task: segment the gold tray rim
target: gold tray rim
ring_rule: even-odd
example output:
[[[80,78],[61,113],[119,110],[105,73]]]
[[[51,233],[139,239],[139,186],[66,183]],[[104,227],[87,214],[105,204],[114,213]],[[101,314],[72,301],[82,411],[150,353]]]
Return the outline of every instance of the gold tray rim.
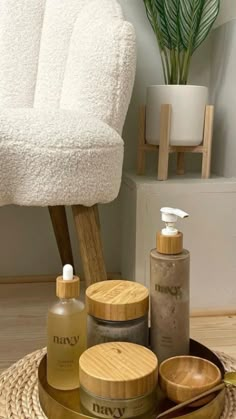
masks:
[[[74,410],[66,406],[59,401],[50,394],[49,394],[44,385],[41,378],[43,374],[45,376],[46,363],[46,359],[47,355],[44,355],[39,365],[38,370],[38,383],[39,401],[42,409],[47,417],[55,417],[55,409],[57,413],[57,419],[98,419],[93,416],[88,416],[80,412]],[[202,349],[205,354],[207,353],[215,361],[216,365],[220,368],[221,372],[223,378],[225,371],[222,363],[215,353],[205,346],[198,342],[191,339],[190,346],[192,345],[192,348],[198,347]],[[223,396],[225,395],[225,388],[218,392],[214,399],[205,405],[200,407],[194,411],[200,413],[205,409],[218,400],[223,400]],[[191,419],[191,413],[187,413],[175,419]],[[54,416],[48,416],[49,412],[54,412]],[[222,403],[222,412],[224,407],[224,403]],[[65,394],[70,392],[62,392]],[[56,393],[55,389],[52,390]],[[79,392],[79,388],[77,391]]]

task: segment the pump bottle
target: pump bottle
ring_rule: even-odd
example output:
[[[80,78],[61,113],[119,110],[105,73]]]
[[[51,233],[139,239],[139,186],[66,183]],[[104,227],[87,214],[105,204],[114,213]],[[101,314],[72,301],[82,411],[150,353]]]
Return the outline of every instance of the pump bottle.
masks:
[[[70,265],[65,265],[63,269],[63,276],[58,277],[56,283],[56,295],[60,300],[50,308],[48,312],[47,327],[47,382],[54,388],[62,390],[70,390],[79,387],[79,357],[86,348],[86,316],[85,307],[83,303],[76,298],[79,296],[79,278],[73,275],[73,267]]]
[[[161,209],[162,220],[167,224],[161,232],[157,233],[157,244],[156,249],[152,250],[150,255],[151,261],[150,293],[151,297],[151,348],[158,358],[159,362],[171,357],[179,355],[185,355],[189,354],[189,275],[190,255],[188,250],[183,249],[183,234],[176,229],[175,224],[178,218],[186,218],[188,214],[180,210],[166,207]]]

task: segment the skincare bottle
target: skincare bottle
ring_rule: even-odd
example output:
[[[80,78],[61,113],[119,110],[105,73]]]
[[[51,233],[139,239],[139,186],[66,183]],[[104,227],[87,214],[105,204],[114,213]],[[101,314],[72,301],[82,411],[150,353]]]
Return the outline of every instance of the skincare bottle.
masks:
[[[159,362],[171,357],[179,355],[185,355],[189,354],[189,277],[190,255],[188,250],[183,249],[183,234],[176,229],[175,224],[178,218],[186,218],[188,214],[180,210],[166,207],[161,209],[162,219],[167,225],[161,232],[157,234],[157,248],[151,251],[151,274],[150,283],[151,305],[151,348],[158,358]]]
[[[73,267],[70,265],[65,265],[63,269],[63,276],[58,277],[56,281],[56,295],[60,300],[50,308],[48,312],[47,327],[47,378],[48,384],[57,389],[64,390],[70,390],[79,387],[79,357],[86,348],[86,316],[85,307],[83,303],[76,298],[79,296],[79,278],[73,275]]]

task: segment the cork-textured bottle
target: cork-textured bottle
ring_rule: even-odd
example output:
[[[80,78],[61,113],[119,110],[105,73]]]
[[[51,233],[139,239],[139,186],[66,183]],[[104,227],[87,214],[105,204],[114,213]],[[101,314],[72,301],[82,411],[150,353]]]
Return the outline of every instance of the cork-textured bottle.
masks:
[[[151,251],[151,274],[150,283],[151,305],[151,348],[158,358],[159,362],[171,357],[179,355],[185,355],[189,354],[189,277],[190,255],[188,250],[183,249],[183,235],[174,227],[178,217],[184,218],[189,215],[181,210],[170,208],[161,208],[162,220],[166,223],[166,227],[157,235],[157,247]]]
[[[70,390],[79,387],[79,361],[80,355],[86,350],[86,312],[84,304],[76,298],[79,296],[79,278],[73,275],[73,269],[71,265],[65,265],[63,269],[63,277],[57,277],[56,292],[59,301],[50,308],[48,312],[47,329],[47,381],[54,388],[62,390]]]

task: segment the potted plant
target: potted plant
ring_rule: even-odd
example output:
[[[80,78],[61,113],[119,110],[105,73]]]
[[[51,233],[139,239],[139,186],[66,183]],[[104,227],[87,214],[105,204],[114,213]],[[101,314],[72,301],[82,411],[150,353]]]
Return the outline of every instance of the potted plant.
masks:
[[[156,85],[148,87],[147,91],[146,124],[146,138],[148,143],[155,144],[159,144],[159,126],[160,108],[161,104],[172,104],[172,111],[170,141],[172,145],[197,145],[201,143],[202,139],[204,120],[205,107],[208,100],[208,87],[187,85],[191,60],[194,53],[207,36],[219,12],[220,4],[220,0],[143,0],[145,5],[147,15],[157,39],[160,52],[165,84],[161,86]]]

